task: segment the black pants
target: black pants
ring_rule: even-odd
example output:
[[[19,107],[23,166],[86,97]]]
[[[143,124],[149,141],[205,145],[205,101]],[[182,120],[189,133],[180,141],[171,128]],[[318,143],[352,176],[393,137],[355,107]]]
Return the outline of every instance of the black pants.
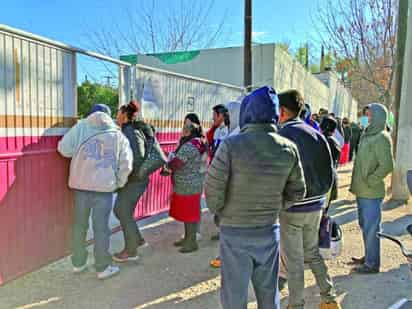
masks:
[[[353,161],[354,156],[357,152],[358,151],[358,147],[359,143],[350,143],[350,153],[349,158],[350,162]]]
[[[114,213],[117,218],[120,222],[123,231],[125,246],[126,251],[130,255],[134,255],[137,253],[137,249],[138,243],[142,238],[141,234],[137,225],[135,221],[134,216],[135,209],[139,200],[146,190],[148,185],[148,181],[143,182],[128,182],[125,187],[119,190],[117,198],[114,209]]]

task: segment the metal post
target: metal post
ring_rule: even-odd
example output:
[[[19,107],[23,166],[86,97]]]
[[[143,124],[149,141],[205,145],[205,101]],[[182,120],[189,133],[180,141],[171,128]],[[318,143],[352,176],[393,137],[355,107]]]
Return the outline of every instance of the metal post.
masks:
[[[252,0],[245,0],[245,19],[244,42],[244,86],[248,92],[251,90],[252,80]]]

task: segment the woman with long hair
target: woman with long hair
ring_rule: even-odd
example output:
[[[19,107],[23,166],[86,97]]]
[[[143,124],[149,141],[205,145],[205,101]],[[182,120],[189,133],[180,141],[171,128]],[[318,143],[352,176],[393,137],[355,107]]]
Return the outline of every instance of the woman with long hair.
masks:
[[[138,172],[145,158],[146,150],[153,144],[154,138],[154,129],[137,118],[141,109],[140,102],[133,100],[126,105],[120,107],[117,116],[117,121],[123,133],[129,141],[133,154],[133,170],[125,187],[118,191],[118,194],[114,209],[115,216],[119,219],[123,231],[125,246],[123,250],[113,256],[113,260],[120,262],[134,261],[138,260],[137,248],[141,246],[145,245],[145,241],[140,232],[134,218],[135,209],[139,200],[146,190],[149,182],[149,176],[142,179],[138,176]]]
[[[175,151],[169,155],[169,161],[167,165],[168,170],[170,170],[172,174],[173,191],[171,201],[171,205],[169,214],[176,220],[184,223],[185,231],[183,239],[175,242],[175,246],[181,247],[180,253],[189,253],[198,250],[198,246],[196,237],[197,227],[200,221],[200,216],[201,198],[206,171],[207,163],[207,147],[204,141],[202,128],[193,117],[188,117],[189,121],[185,121],[181,138]]]

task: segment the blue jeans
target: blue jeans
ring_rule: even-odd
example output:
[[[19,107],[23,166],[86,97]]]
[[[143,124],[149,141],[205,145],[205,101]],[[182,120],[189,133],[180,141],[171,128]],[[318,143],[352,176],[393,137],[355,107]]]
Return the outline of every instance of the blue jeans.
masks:
[[[220,256],[222,264],[221,269],[222,284],[221,293],[221,301],[223,309],[246,309],[248,302],[248,290],[249,282],[251,279],[258,303],[258,308],[269,309],[280,309],[280,302],[278,288],[279,256],[279,250],[280,234],[278,225],[274,225],[258,228],[236,228],[220,226]]]
[[[365,251],[365,262],[366,266],[373,268],[379,269],[380,265],[380,240],[376,234],[381,230],[381,208],[383,199],[375,199],[357,198],[358,210],[358,218],[360,227],[362,231],[364,245]]]
[[[88,253],[86,249],[86,238],[89,225],[89,219],[91,211],[92,213],[92,220],[94,239],[94,249],[95,267],[97,272],[102,272],[111,264],[112,258],[109,252],[111,232],[109,226],[109,219],[112,207],[113,197],[113,193],[105,193],[85,191],[75,190],[75,201],[74,224],[72,234],[72,249],[73,247],[72,264],[76,267],[82,267],[87,261]]]

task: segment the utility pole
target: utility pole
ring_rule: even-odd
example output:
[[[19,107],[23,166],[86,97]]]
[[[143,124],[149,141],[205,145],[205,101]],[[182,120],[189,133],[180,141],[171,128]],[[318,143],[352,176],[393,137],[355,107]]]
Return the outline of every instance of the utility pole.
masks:
[[[394,103],[395,109],[395,130],[394,135],[395,165],[395,169],[392,176],[392,200],[403,202],[410,198],[410,194],[406,182],[407,173],[411,170],[412,159],[410,155],[410,145],[412,141],[409,129],[412,123],[410,116],[412,112],[412,105],[409,100],[410,94],[412,90],[412,79],[411,68],[408,63],[404,66],[405,59],[411,59],[412,53],[412,39],[411,35],[412,25],[412,15],[407,13],[409,6],[412,6],[412,0],[399,0],[398,28],[397,39],[397,52],[395,66],[395,99]]]
[[[106,85],[107,87],[111,87],[111,79],[114,77],[110,76],[104,76],[102,77],[106,79]]]
[[[394,136],[394,151],[395,157],[397,150],[397,145],[399,126],[399,114],[401,98],[402,83],[404,64],[405,50],[407,33],[408,19],[408,0],[399,0],[398,17],[397,45],[397,49],[395,69],[395,87],[394,110],[395,121]]]
[[[248,92],[252,90],[251,88],[252,82],[252,0],[245,0],[245,21],[244,27],[245,25],[244,32],[244,86]]]

